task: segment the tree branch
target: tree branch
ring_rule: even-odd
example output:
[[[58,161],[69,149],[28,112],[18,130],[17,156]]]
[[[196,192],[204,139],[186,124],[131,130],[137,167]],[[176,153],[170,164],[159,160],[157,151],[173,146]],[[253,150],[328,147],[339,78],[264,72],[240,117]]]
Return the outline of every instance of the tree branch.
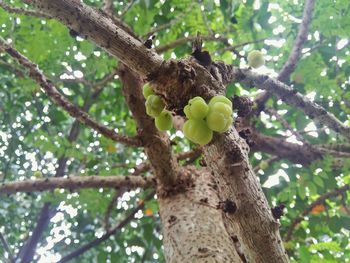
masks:
[[[113,0],[104,0],[103,3],[104,1],[103,5],[102,10],[107,14],[110,16],[113,16]]]
[[[226,65],[227,69],[228,75],[226,75],[227,79],[225,79],[226,83],[237,81],[246,84],[251,87],[254,86],[258,88],[263,89],[272,93],[276,94],[281,100],[290,105],[301,109],[306,115],[322,124],[327,126],[335,132],[340,134],[350,141],[350,127],[348,127],[338,120],[333,114],[326,111],[323,107],[312,101],[295,90],[289,86],[275,79],[271,78],[266,75],[261,75],[252,71],[248,69],[240,69],[230,65]]]
[[[0,233],[0,241],[3,245],[4,249],[8,254],[9,260],[10,263],[14,263],[15,262],[14,259],[12,251],[10,248],[10,247],[7,241],[1,232]]]
[[[126,187],[135,188],[139,187],[144,188],[155,187],[155,182],[154,177],[128,176],[71,176],[66,178],[62,177],[46,178],[44,179],[28,180],[5,183],[0,185],[0,194],[11,194],[21,192],[31,192],[53,190],[57,188],[62,188],[72,190],[87,188],[119,188]]]
[[[305,2],[302,21],[299,27],[299,30],[291,52],[289,57],[280,72],[279,71],[278,80],[279,80],[283,82],[286,82],[289,78],[292,72],[294,71],[295,67],[301,56],[302,50],[304,44],[307,39],[308,34],[308,30],[312,19],[312,14],[315,2],[315,0],[305,0]]]
[[[133,209],[131,213],[124,219],[122,221],[99,238],[95,239],[83,246],[62,258],[58,263],[64,263],[70,261],[70,260],[79,256],[92,248],[97,246],[101,243],[117,233],[134,218],[134,216],[139,210],[144,208],[145,202],[141,202],[135,209]],[[144,200],[146,201],[151,199],[154,195],[155,193],[153,190],[152,193],[147,196]]]
[[[104,218],[104,227],[107,232],[110,228],[110,217],[112,213],[112,212],[117,204],[118,203],[118,199],[124,194],[126,189],[124,188],[122,188],[118,190],[120,191],[116,191],[112,198],[113,199],[109,202]]]
[[[44,18],[50,19],[51,17],[45,13],[32,10],[30,10],[23,8],[19,8],[10,6],[5,3],[1,0],[0,1],[0,7],[1,7],[6,11],[9,13],[20,15],[24,15],[31,16],[35,17]]]
[[[25,244],[20,250],[17,255],[16,260],[16,262],[24,263],[28,263],[32,262],[36,249],[37,245],[39,242],[43,233],[47,227],[50,222],[50,220],[55,213],[56,213],[56,209],[50,207],[50,203],[45,203],[42,209],[38,220],[35,228],[32,233],[32,234],[29,239]],[[0,192],[1,194],[1,189]]]
[[[301,56],[302,47],[307,39],[308,31],[309,26],[311,22],[313,8],[315,0],[305,0],[305,2],[302,21],[299,27],[299,30],[295,41],[290,55],[286,62],[282,68],[278,76],[278,80],[285,82],[288,80],[291,74],[294,70]],[[267,100],[269,99],[270,95],[268,91],[261,93],[256,99],[255,102],[258,105],[256,113],[260,113]]]
[[[118,142],[133,146],[141,146],[141,141],[137,138],[132,138],[124,135],[120,135],[113,130],[105,126],[98,123],[94,120],[85,112],[80,109],[67,100],[62,94],[60,94],[50,81],[44,75],[38,68],[38,66],[30,61],[24,56],[5,42],[1,37],[0,39],[0,48],[3,48],[8,54],[14,58],[29,71],[29,76],[35,80],[43,89],[47,95],[54,103],[62,108],[66,111],[73,117],[100,133],[109,138],[117,142]]]
[[[324,194],[319,197],[313,202],[303,210],[303,211],[299,216],[294,219],[288,229],[285,237],[285,241],[290,241],[295,228],[303,219],[304,221],[304,217],[309,214],[316,205],[322,204],[325,200],[342,194],[350,189],[350,185],[345,185],[345,186],[338,188]]]

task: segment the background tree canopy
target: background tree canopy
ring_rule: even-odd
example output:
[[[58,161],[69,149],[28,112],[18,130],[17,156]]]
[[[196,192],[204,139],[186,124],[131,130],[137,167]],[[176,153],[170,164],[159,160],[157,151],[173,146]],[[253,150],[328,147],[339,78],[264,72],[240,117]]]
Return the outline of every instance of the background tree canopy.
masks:
[[[292,262],[348,262],[350,258],[350,193],[350,145],[347,139],[322,123],[315,121],[297,107],[288,105],[275,96],[269,95],[260,113],[250,116],[248,125],[253,132],[250,160],[271,207],[285,203],[284,215],[280,220],[280,231],[288,254]],[[37,245],[33,262],[56,262],[77,249],[116,228],[111,237],[74,258],[71,262],[165,262],[162,247],[162,234],[157,202],[150,189],[130,188],[127,184],[117,189],[97,186],[87,189],[75,189],[56,187],[40,192],[34,185],[32,190],[20,191],[10,195],[1,194],[0,211],[0,259],[5,262],[25,250],[29,240]],[[152,172],[143,149],[109,139],[85,125],[81,125],[64,110],[56,106],[27,73],[28,69],[20,65],[0,47],[0,179],[5,189],[9,182],[68,176],[121,176],[134,175],[151,176]],[[298,0],[271,1],[263,0],[242,0],[189,1],[185,0],[95,1],[83,0],[85,4],[111,15],[144,41],[154,34],[154,49],[167,60],[188,57],[192,52],[191,43],[199,30],[202,35],[205,49],[209,51],[213,59],[247,69],[246,56],[251,50],[258,49],[265,53],[266,65],[254,71],[276,77],[289,57],[298,38],[305,2]],[[121,63],[95,44],[57,21],[16,0],[0,2],[0,36],[38,66],[59,91],[71,102],[87,112],[95,120],[121,134],[133,137],[139,134],[124,97],[118,67]],[[292,74],[283,80],[301,94],[325,108],[346,126],[350,126],[350,52],[349,48],[350,28],[350,4],[348,0],[318,0],[313,8],[311,21],[300,50],[300,57]],[[265,91],[234,82],[227,86],[226,96],[246,95],[255,101]],[[178,154],[197,148],[184,137],[182,132],[173,129],[169,132],[173,151]],[[184,165],[192,163],[200,168],[201,158],[192,153],[179,162]],[[117,225],[131,213],[135,213],[135,219],[128,220],[125,225]],[[36,241],[28,237],[33,233],[39,234]],[[50,218],[39,218],[46,213]],[[42,229],[35,228],[39,221]]]

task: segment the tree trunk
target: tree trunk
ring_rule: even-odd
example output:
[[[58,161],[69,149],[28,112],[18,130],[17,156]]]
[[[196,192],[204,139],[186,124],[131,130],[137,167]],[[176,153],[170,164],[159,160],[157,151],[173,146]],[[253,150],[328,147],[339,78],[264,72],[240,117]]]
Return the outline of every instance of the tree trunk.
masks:
[[[188,172],[193,180],[193,184],[189,185],[188,188],[168,196],[159,196],[160,214],[163,226],[163,237],[164,250],[166,261],[170,263],[185,262],[191,263],[196,262],[243,262],[235,249],[234,237],[231,237],[225,227],[223,219],[224,213],[218,206],[220,201],[213,175],[206,169],[196,170],[193,166]]]

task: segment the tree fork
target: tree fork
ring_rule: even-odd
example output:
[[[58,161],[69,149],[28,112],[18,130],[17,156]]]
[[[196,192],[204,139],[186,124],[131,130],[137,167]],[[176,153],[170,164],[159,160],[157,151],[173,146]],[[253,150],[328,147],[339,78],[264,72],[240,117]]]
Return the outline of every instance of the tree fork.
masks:
[[[147,49],[139,42],[128,35],[116,26],[107,17],[84,4],[65,0],[52,1],[48,0],[26,0],[27,3],[33,3],[42,11],[46,12],[55,17],[71,28],[93,40],[98,45],[103,47],[111,54],[118,57],[129,67],[146,76],[152,76],[155,92],[163,97],[167,103],[169,108],[180,110],[192,95],[199,95],[207,99],[213,96],[224,92],[225,88],[223,84],[227,76],[213,75],[206,69],[193,61],[182,61],[165,63],[157,54]],[[233,154],[232,159],[241,159],[246,166],[242,167],[236,166],[233,170],[237,180],[224,180],[232,177],[232,172],[228,171],[227,167],[220,166],[216,167],[215,174],[225,174],[220,179],[222,184],[227,183],[227,196],[234,198],[238,197],[237,193],[232,192],[238,189],[237,184],[246,184],[243,189],[254,190],[254,194],[248,193],[241,207],[247,207],[247,202],[252,209],[244,213],[253,220],[247,220],[243,222],[243,216],[234,216],[227,220],[227,225],[239,229],[238,238],[245,249],[244,253],[250,262],[288,262],[287,256],[285,255],[282,242],[279,242],[278,223],[271,220],[272,214],[260,187],[250,166],[246,152],[242,152],[242,142],[236,141],[238,134],[232,127],[233,136],[225,134],[218,136],[218,141],[214,141],[212,145],[204,147],[207,152],[215,150],[222,155],[229,161],[229,156]],[[268,225],[263,224],[259,233],[261,237],[252,237],[255,243],[252,247],[252,241],[243,236],[252,234],[251,230],[259,228],[262,222]],[[222,140],[229,143],[231,150],[222,146]],[[243,180],[247,174],[250,180]],[[176,96],[182,93],[183,97]],[[261,197],[260,201],[254,198]],[[168,73],[167,76],[161,73]],[[210,160],[209,156],[205,157]]]

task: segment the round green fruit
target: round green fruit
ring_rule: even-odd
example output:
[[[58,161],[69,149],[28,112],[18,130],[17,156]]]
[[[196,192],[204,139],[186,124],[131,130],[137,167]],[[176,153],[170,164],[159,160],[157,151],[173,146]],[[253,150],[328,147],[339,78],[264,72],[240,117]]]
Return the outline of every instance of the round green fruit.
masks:
[[[196,97],[190,100],[189,100],[188,104],[189,108],[186,110],[190,113],[188,114],[191,118],[198,119],[204,119],[207,115],[209,111],[209,107],[202,97]],[[187,114],[186,115],[187,117]]]
[[[171,129],[173,125],[172,116],[170,112],[166,110],[163,110],[160,114],[160,115],[155,118],[155,126],[156,126],[158,130],[163,131],[169,130]]]
[[[212,130],[218,132],[222,133],[227,131],[230,127],[232,125],[233,119],[232,117],[228,117],[221,113],[217,112],[210,112],[206,119],[207,126]]]
[[[263,170],[267,169],[268,167],[268,162],[266,161],[261,161],[259,165],[259,168]]]
[[[165,106],[164,102],[162,100],[159,96],[155,95],[149,95],[145,103],[146,108],[146,112],[149,116],[156,117],[161,113]]]
[[[142,92],[145,99],[146,98],[147,100],[148,96],[153,95],[154,95],[153,89],[151,87],[148,83],[144,85],[143,88]]]
[[[193,119],[193,117],[190,110],[190,105],[186,105],[184,108],[184,112],[187,118],[189,119]]]
[[[41,171],[36,171],[33,173],[34,177],[39,178],[43,177],[43,175]]]
[[[216,112],[222,114],[227,118],[231,116],[232,114],[232,108],[230,107],[226,104],[222,102],[217,102],[210,108],[210,112]]]
[[[193,142],[198,144],[203,145],[207,144],[212,140],[213,134],[212,130],[209,129],[205,122],[205,121],[197,119],[189,119],[184,123],[183,130],[185,137],[192,141]]]
[[[250,52],[247,57],[248,64],[249,66],[254,68],[258,68],[265,64],[265,60],[263,55],[260,51],[256,50],[254,50]]]
[[[212,97],[208,104],[209,106],[210,107],[214,105],[215,103],[220,102],[227,104],[230,108],[232,108],[232,104],[231,100],[230,100],[226,97],[222,95],[220,95]]]

